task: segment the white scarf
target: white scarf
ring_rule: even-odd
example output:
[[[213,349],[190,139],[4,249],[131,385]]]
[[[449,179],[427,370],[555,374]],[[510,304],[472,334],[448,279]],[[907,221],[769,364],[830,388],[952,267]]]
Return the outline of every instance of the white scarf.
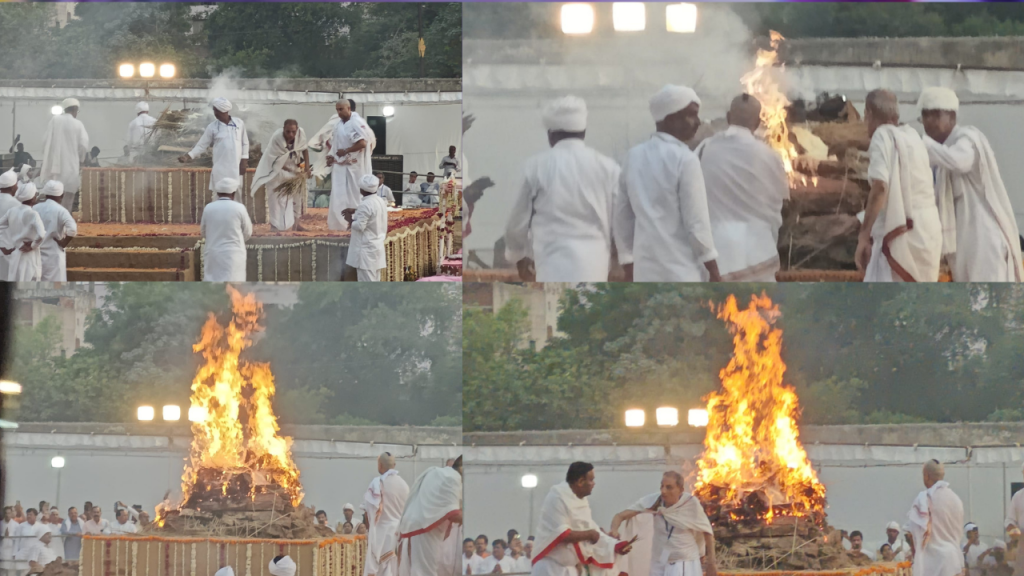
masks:
[[[562,506],[548,504],[542,509],[535,544],[535,553],[532,559],[533,565],[550,554],[566,535],[572,531],[599,530],[599,526],[593,520],[588,500],[576,496],[567,482],[563,482],[552,487],[546,500],[556,499],[561,501]],[[615,546],[619,541],[601,532],[598,543],[580,542],[570,546],[576,561],[589,567],[592,575],[612,572],[615,561]],[[564,566],[568,556],[560,551],[552,558]]]
[[[307,149],[308,145],[304,131],[300,126],[296,135],[293,148],[289,150],[283,134],[283,128],[276,131],[272,136],[267,147],[262,156],[252,180],[250,192],[254,197],[257,190],[279,175],[292,152],[298,154]]]
[[[422,533],[431,531],[461,509],[462,499],[462,477],[454,468],[431,467],[422,473],[411,488],[399,526],[400,538],[405,539]]]

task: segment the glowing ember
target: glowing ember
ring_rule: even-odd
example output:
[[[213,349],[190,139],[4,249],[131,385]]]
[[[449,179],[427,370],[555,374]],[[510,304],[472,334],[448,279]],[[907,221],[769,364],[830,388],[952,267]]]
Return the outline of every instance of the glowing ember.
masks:
[[[745,91],[759,100],[762,106],[761,118],[765,132],[764,137],[766,141],[782,158],[786,173],[790,175],[792,182],[793,164],[798,155],[795,146],[790,142],[788,128],[786,122],[787,115],[786,108],[791,103],[779,87],[779,83],[776,77],[777,49],[784,37],[776,31],[770,31],[771,50],[758,49],[755,68],[741,78],[741,82],[745,87]]]
[[[200,340],[193,348],[207,360],[193,380],[190,415],[196,415],[192,425],[193,439],[189,461],[182,479],[185,507],[198,507],[217,498],[217,493],[229,498],[281,497],[297,507],[303,496],[298,470],[290,456],[291,438],[278,436],[279,427],[271,403],[276,389],[268,363],[239,361],[239,354],[251,345],[250,335],[262,328],[259,324],[263,314],[262,306],[252,294],[244,296],[228,285],[232,306],[232,318],[227,326],[221,326],[212,313],[202,329]]]
[[[702,501],[725,511],[732,520],[762,520],[768,523],[780,516],[812,516],[816,524],[824,521],[825,488],[819,481],[798,438],[797,418],[799,414],[798,398],[791,387],[783,384],[785,365],[781,358],[782,332],[773,326],[780,313],[767,296],[753,297],[747,309],[739,309],[735,297],[731,295],[725,304],[719,307],[718,317],[727,322],[734,337],[734,356],[721,372],[722,390],[707,396],[709,418],[704,451],[698,463],[698,478],[693,491]]]

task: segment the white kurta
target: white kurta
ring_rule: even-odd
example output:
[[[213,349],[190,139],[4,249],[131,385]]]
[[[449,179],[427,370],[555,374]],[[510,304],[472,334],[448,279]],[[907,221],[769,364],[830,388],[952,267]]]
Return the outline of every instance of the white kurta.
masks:
[[[110,523],[110,532],[113,534],[134,534],[138,532],[136,525],[130,521],[126,522],[125,524],[121,524],[117,521]]]
[[[65,192],[62,202],[67,209],[71,210],[75,197],[81,186],[81,178],[80,173],[81,165],[90,149],[89,138],[83,123],[69,114],[65,113],[54,117],[50,120],[44,140],[43,153],[39,181],[57,180],[63,183]]]
[[[459,531],[450,519],[462,509],[462,479],[460,474],[452,468],[432,467],[423,472],[412,486],[399,527],[400,534],[399,549],[399,573],[403,576],[454,576],[458,571],[458,551],[452,558],[452,566],[447,567],[448,546],[462,547]]]
[[[58,245],[58,241],[62,241],[67,237],[73,237],[77,235],[77,225],[70,212],[59,203],[48,199],[32,207],[40,216],[46,233],[45,238],[40,247],[41,261],[41,281],[48,282],[63,282],[67,280],[65,250]]]
[[[244,123],[241,119],[232,117],[228,125],[216,119],[208,125],[199,141],[188,154],[191,158],[195,159],[212,147],[212,156],[213,164],[210,179],[209,190],[213,191],[216,184],[226,177],[237,180],[241,183],[240,170],[241,160],[249,158],[249,142]],[[241,197],[237,196],[239,203],[241,203]]]
[[[346,263],[350,267],[375,273],[376,280],[379,281],[379,270],[387,268],[386,255],[384,247],[387,232],[388,220],[387,206],[382,198],[374,194],[363,197],[353,217],[350,242]],[[367,279],[372,278],[375,274],[367,274]]]
[[[961,538],[963,523],[963,506],[961,501],[945,481],[940,481],[917,496],[909,514],[909,524],[911,533],[914,539],[916,553],[913,564],[913,576],[960,576],[964,567],[964,556],[959,544]]]
[[[668,508],[660,506],[653,515],[653,535],[649,548],[634,550],[630,555],[637,553],[650,554],[650,576],[668,576],[674,574],[688,576],[701,576],[700,558],[705,554],[704,533],[713,533],[710,523],[699,501],[690,494],[683,494],[679,502]],[[630,509],[636,511],[647,513],[658,503],[661,494],[650,494],[637,501]]]
[[[376,505],[368,501],[367,513],[371,527],[367,535],[367,553],[364,574],[375,574],[379,576],[396,576],[398,563],[395,551],[397,547],[399,532],[399,525],[409,494],[409,486],[398,474],[398,470],[390,470],[382,475],[376,485],[379,493]],[[373,491],[373,484],[369,490]]]
[[[986,137],[975,127],[956,126],[943,145],[925,136],[924,141],[931,164],[936,168],[935,185],[941,215],[948,219],[953,215],[954,222],[943,222],[946,243],[953,245],[942,248],[945,254],[956,253],[950,258],[952,277],[955,282],[1020,282],[1023,278],[1019,234],[1012,206],[998,169],[994,153]]]
[[[51,534],[51,540],[48,547],[55,557],[64,557],[64,550],[63,539],[61,536],[61,524],[47,524],[48,527]]]
[[[0,218],[12,208],[23,205],[17,200],[16,200],[13,194],[8,194],[0,193]],[[8,267],[9,257],[0,253],[0,279],[6,279],[7,277],[9,266]],[[0,235],[0,239],[2,239],[2,235]]]
[[[151,116],[147,113],[137,115],[129,124],[126,138],[129,149],[130,156],[134,157],[142,152],[145,144],[152,131],[152,126],[156,123],[156,119]]]
[[[524,168],[525,181],[508,222],[505,235],[506,259],[513,263],[531,256],[535,262],[537,282],[604,282],[608,280],[612,243],[612,215],[619,189],[618,184],[620,168],[613,160],[586,146],[583,140],[573,138],[559,141],[550,149],[529,159]]]
[[[345,209],[358,207],[361,197],[359,183],[362,177],[372,171],[371,158],[372,151],[369,145],[370,140],[354,117],[345,122],[337,122],[331,137],[331,154],[334,154],[335,162],[331,169],[331,184],[332,188],[328,216],[328,229],[333,230],[349,230],[349,224],[341,215]],[[369,144],[363,149],[343,157],[337,156],[336,151],[349,148],[359,141],[365,141]]]
[[[600,528],[593,520],[588,500],[576,496],[566,481],[552,487],[542,503],[533,562],[533,575],[564,575],[575,574],[576,564],[587,565],[592,574],[604,574],[613,568],[615,560],[614,546],[617,540],[601,532],[599,543],[594,544],[588,542],[566,543],[562,540],[572,531],[596,530]]]
[[[16,536],[22,537],[16,539],[15,545],[16,555],[16,559],[28,560],[36,548],[43,548],[42,542],[38,538],[44,534],[50,532],[48,526],[42,523],[37,520],[34,524],[30,524],[26,521],[18,525]]]
[[[377,191],[377,195],[390,204],[396,204],[395,198],[392,191],[388,186],[381,184]]]
[[[0,217],[0,244],[5,248],[15,249],[7,258],[8,268],[6,281],[17,282],[40,281],[42,270],[40,247],[46,237],[46,232],[39,214],[27,205],[22,204],[12,208],[4,215]],[[20,248],[29,242],[33,250],[22,252]]]
[[[300,166],[303,161],[303,152],[308,148],[304,130],[299,128],[291,145],[285,140],[282,129],[278,129],[271,137],[266,146],[253,177],[250,190],[253,197],[260,186],[265,186],[268,209],[268,218],[274,229],[283,230],[290,229],[301,216],[302,208],[307,200],[305,197],[297,198],[279,193],[279,186],[301,174]]]
[[[873,243],[870,259],[865,272],[864,282],[894,282],[903,281],[938,282],[942,245],[942,228],[935,199],[932,175],[928,162],[928,153],[919,135],[909,126],[882,125],[873,135],[869,149],[870,162],[868,172],[869,180],[879,180],[887,184],[887,204],[879,214],[871,231]]]
[[[731,125],[726,131],[703,141],[695,152],[700,159],[706,190],[713,241],[718,254],[718,267],[724,281],[747,282],[775,282],[775,273],[781,268],[778,247],[778,233],[782,223],[782,203],[789,198],[789,183],[780,156],[748,129]]]
[[[16,548],[15,544],[16,540],[8,537],[17,535],[19,523],[13,519],[10,521],[0,521],[0,560],[13,560]]]
[[[1024,489],[1014,494],[1008,507],[1005,527],[1014,526],[1024,531]],[[1024,576],[1024,553],[1018,552],[1016,561],[1014,565],[1014,572],[1013,576]]]
[[[483,568],[484,559],[475,553],[471,557],[467,558],[463,553],[462,558],[462,567],[461,574],[473,574],[473,575],[486,573]],[[528,567],[526,571],[530,571]]]
[[[694,282],[707,280],[709,276],[704,264],[718,257],[712,236],[706,191],[699,159],[685,144],[669,134],[657,132],[649,140],[634,147],[629,152],[622,173],[623,192],[615,211],[614,229],[620,264],[634,263],[634,280],[642,282]]]
[[[243,204],[221,197],[207,205],[204,209],[201,220],[201,234],[205,241],[205,246],[202,253],[203,265],[203,280],[214,282],[244,282],[246,278],[246,264],[247,256],[245,242],[252,236],[252,222]]]

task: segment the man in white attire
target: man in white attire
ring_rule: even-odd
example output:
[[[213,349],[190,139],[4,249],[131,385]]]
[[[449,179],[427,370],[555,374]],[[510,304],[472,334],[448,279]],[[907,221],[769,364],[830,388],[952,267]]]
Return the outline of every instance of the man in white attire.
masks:
[[[67,210],[72,211],[75,199],[81,187],[81,167],[90,149],[89,137],[83,123],[77,119],[80,107],[79,100],[69,97],[60,104],[64,112],[51,118],[45,135],[40,176],[40,181],[57,180],[65,185],[63,204]]]
[[[134,158],[143,152],[146,143],[152,131],[152,126],[156,123],[156,119],[149,115],[149,104],[143,101],[136,104],[135,109],[137,116],[129,123],[127,135],[126,139],[130,157]]]
[[[347,209],[342,216],[351,224],[351,233],[349,249],[346,258],[346,266],[356,269],[358,282],[379,282],[382,269],[387,267],[385,244],[388,222],[388,214],[386,202],[376,193],[379,183],[378,179],[370,173],[361,177],[360,186],[361,201],[356,209]]]
[[[359,183],[363,176],[372,172],[370,139],[361,126],[359,118],[352,112],[349,100],[339,100],[335,105],[340,120],[334,127],[330,140],[331,148],[327,157],[327,164],[331,169],[331,192],[328,216],[328,229],[333,230],[348,230],[351,224],[342,216],[346,209],[358,207],[361,197]]]
[[[372,480],[365,494],[362,508],[365,512],[368,520],[367,545],[366,559],[363,572],[364,576],[397,576],[398,561],[395,554],[399,533],[399,525],[409,494],[409,486],[399,475],[393,455],[385,452],[378,457],[377,468],[380,475]]]
[[[51,179],[44,186],[40,193],[41,201],[35,204],[33,208],[39,215],[47,235],[40,247],[41,259],[41,281],[48,282],[62,282],[67,281],[66,263],[66,255],[65,250],[77,234],[77,225],[71,214],[61,203],[61,199],[64,193],[63,183]]]
[[[183,163],[190,162],[212,148],[213,165],[210,177],[210,190],[216,192],[215,186],[226,180],[232,180],[238,185],[243,179],[248,166],[249,148],[249,141],[244,123],[240,118],[232,117],[230,113],[233,108],[232,103],[225,98],[215,98],[211,104],[216,119],[208,125],[199,141],[188,153],[178,158]],[[237,202],[241,202],[241,197],[236,197]]]
[[[944,480],[944,466],[936,460],[930,460],[922,467],[923,479],[926,489],[917,496],[909,513],[909,527],[914,547],[913,576],[960,576],[964,571],[964,556],[960,544],[963,521],[963,503]]]
[[[1021,545],[1020,540],[1021,530],[1024,529],[1024,490],[1018,490],[1011,500],[1009,505],[1005,522],[1005,527],[1011,540],[1018,540],[1018,550]],[[1018,551],[1014,565],[1014,571],[1013,576],[1024,576],[1024,553]],[[1022,467],[1022,473],[1024,473],[1024,467]]]
[[[931,164],[935,169],[935,190],[943,232],[943,252],[955,282],[1021,282],[1024,276],[1018,229],[1012,205],[1000,174],[994,153],[985,135],[976,127],[959,124],[957,120],[959,101],[954,91],[933,86],[921,92],[919,106],[926,135],[923,139]]]
[[[250,189],[253,197],[261,186],[266,186],[266,195],[268,207],[268,218],[272,227],[277,230],[303,230],[299,223],[306,197],[286,196],[278,190],[282,184],[300,176],[310,178],[308,145],[304,130],[300,128],[296,120],[287,119],[282,128],[274,132],[266,146],[253,178]],[[300,164],[307,168],[300,170]]]
[[[244,282],[246,278],[246,263],[247,259],[246,242],[252,235],[252,223],[245,206],[233,200],[240,183],[235,178],[224,178],[215,185],[217,199],[206,205],[201,216],[200,231],[205,243],[202,253],[203,265],[203,280],[214,282]]]
[[[459,552],[461,537],[462,511],[462,458],[458,457],[452,467],[430,467],[418,477],[411,489],[399,526],[400,536],[398,549],[399,561],[399,575],[404,576],[454,576],[460,573],[461,563]]]
[[[14,196],[21,204],[12,208],[0,218],[0,251],[7,259],[8,268],[7,280],[13,282],[39,281],[42,273],[42,262],[40,248],[46,237],[46,231],[39,214],[32,208],[36,195],[36,186],[30,182],[23,185]]]
[[[587,108],[584,100],[574,96],[567,96],[546,104],[542,114],[550,149],[529,159],[524,168],[525,180],[507,226],[505,235],[506,259],[516,264],[522,279],[543,282],[606,282],[608,278],[612,246],[612,216],[619,185],[620,168],[615,162],[584,144],[587,124]]]

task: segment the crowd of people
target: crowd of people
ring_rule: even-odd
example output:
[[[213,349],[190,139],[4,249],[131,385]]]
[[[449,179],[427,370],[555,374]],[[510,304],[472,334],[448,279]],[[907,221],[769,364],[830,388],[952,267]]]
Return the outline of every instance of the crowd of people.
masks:
[[[571,95],[548,103],[542,112],[550,149],[529,159],[524,166],[525,182],[506,227],[505,259],[515,263],[523,280],[574,282],[607,282],[614,249],[628,281],[696,282],[700,281],[773,282],[780,267],[778,239],[784,201],[789,198],[789,179],[781,156],[760,138],[762,105],[752,94],[741,94],[732,101],[727,117],[728,129],[700,142],[693,151],[686,143],[697,136],[701,100],[691,87],[667,85],[651,98],[649,107],[657,129],[650,138],[628,150],[623,166],[585,144],[588,117],[585,100]],[[988,138],[977,128],[956,123],[959,101],[952,89],[926,88],[918,101],[925,135],[900,122],[899,102],[890,90],[873,90],[866,96],[865,119],[870,137],[868,177],[871,187],[862,214],[855,261],[866,282],[938,282],[943,260],[955,282],[1022,281],[1021,236]],[[801,156],[793,165],[814,168],[814,160]]]
[[[487,536],[482,534],[475,539],[467,538],[463,541],[462,574],[490,574],[494,573],[511,574],[524,574],[531,573],[534,537],[530,535],[524,543],[516,529],[510,529],[507,534],[507,539],[496,539],[491,543]]]

